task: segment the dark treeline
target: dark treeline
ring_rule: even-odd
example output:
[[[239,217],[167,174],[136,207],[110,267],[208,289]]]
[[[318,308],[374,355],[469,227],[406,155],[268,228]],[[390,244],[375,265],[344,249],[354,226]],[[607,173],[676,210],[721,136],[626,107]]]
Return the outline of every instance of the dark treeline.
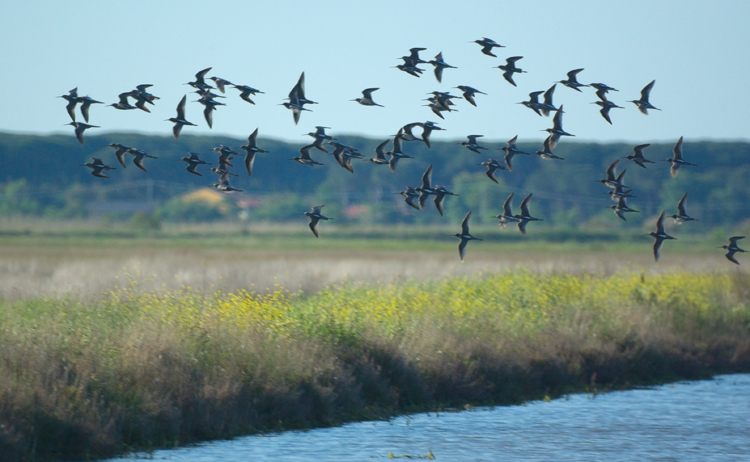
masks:
[[[614,204],[605,194],[608,189],[598,182],[611,162],[632,153],[633,145],[585,143],[563,140],[554,152],[565,161],[542,160],[536,156],[515,156],[513,172],[497,172],[498,185],[488,179],[479,163],[491,157],[502,160],[501,143],[484,141],[489,150],[477,155],[457,144],[458,140],[446,142],[433,141],[431,150],[420,142],[404,142],[404,152],[416,158],[401,161],[395,173],[366,161],[354,161],[354,175],[341,168],[331,156],[313,149],[310,154],[325,166],[310,168],[289,160],[313,138],[301,137],[296,145],[263,138],[261,133],[257,144],[271,153],[257,155],[253,176],[248,178],[241,159],[236,159],[232,185],[245,191],[230,198],[254,198],[247,214],[257,220],[299,219],[300,212],[324,202],[328,216],[366,223],[422,223],[458,220],[469,210],[473,210],[476,223],[492,223],[508,193],[515,192],[515,207],[526,194],[533,192],[532,212],[555,227],[638,227],[665,208],[668,214],[676,213],[676,203],[683,193],[688,192],[688,213],[701,220],[701,228],[738,223],[750,216],[750,142],[685,142],[685,159],[699,166],[683,168],[678,178],[671,178],[666,158],[671,157],[673,144],[654,144],[645,150],[645,157],[656,162],[644,169],[623,158],[618,169],[626,168],[625,183],[634,189],[629,205],[643,213],[628,214],[628,223],[621,222],[607,207]],[[216,214],[192,212],[190,207],[175,207],[182,195],[217,182],[218,176],[202,167],[203,178],[189,174],[177,160],[189,152],[199,153],[203,159],[215,163],[218,155],[210,149],[222,143],[236,148],[246,140],[185,134],[177,141],[170,137],[120,133],[97,136],[86,136],[86,146],[80,147],[73,136],[44,136],[0,134],[0,161],[5,174],[0,177],[0,212],[4,215],[29,215],[53,217],[86,217],[92,203],[152,201],[165,219],[186,220],[219,218]],[[441,219],[433,205],[421,212],[408,208],[397,193],[407,185],[418,186],[422,174],[429,164],[434,164],[433,183],[444,185],[461,196],[446,199],[446,218]],[[119,143],[145,150],[159,159],[146,159],[147,174],[136,168],[128,157],[128,167],[122,170],[109,143]],[[95,156],[115,167],[108,180],[95,178],[80,164]],[[372,157],[379,140],[353,136],[338,136],[339,140]],[[530,153],[542,148],[536,143],[519,143],[519,148]]]

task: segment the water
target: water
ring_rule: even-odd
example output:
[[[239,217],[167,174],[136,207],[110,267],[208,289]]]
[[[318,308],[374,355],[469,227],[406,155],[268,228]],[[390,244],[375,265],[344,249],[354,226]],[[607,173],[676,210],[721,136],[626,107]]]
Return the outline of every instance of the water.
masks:
[[[272,435],[244,437],[229,441],[214,442],[177,450],[155,451],[153,459],[196,462],[294,461],[367,461],[403,455],[415,457],[433,454],[437,461],[506,461],[510,460],[539,461],[750,461],[750,374],[722,375],[708,381],[684,382],[647,389],[640,389],[596,395],[573,395],[549,402],[534,402],[520,406],[480,408],[465,412],[421,414],[397,418],[389,422],[363,422],[334,428],[287,432]],[[119,462],[140,460],[135,457],[112,460]]]

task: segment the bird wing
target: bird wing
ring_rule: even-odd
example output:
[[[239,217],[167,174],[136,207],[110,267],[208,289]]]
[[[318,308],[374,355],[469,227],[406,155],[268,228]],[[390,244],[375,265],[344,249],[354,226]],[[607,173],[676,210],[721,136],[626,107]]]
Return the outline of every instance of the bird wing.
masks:
[[[443,210],[444,212],[443,206],[445,195],[443,194],[437,194],[435,199],[434,202],[441,216],[443,216]]]
[[[737,247],[738,246],[737,241],[746,237],[744,236],[735,236],[729,238],[730,244],[730,246],[735,247]]]
[[[512,168],[512,159],[515,154],[511,151],[509,151],[505,154],[504,159],[504,161],[507,167],[507,170],[511,172],[513,171]]]
[[[470,233],[470,228],[469,230],[470,225],[471,215],[471,211],[469,211],[466,215],[461,224],[462,232],[463,235],[469,235]]]
[[[506,71],[502,74],[506,81],[507,81],[515,87],[516,85],[512,77],[513,75],[513,71],[511,70],[507,71]]]
[[[672,177],[675,178],[678,176],[679,170],[681,166],[681,164],[679,163],[673,162],[670,168],[670,172]]]
[[[463,261],[463,260],[465,256],[465,252],[468,241],[468,240],[462,238],[460,242],[458,247],[460,259]]]
[[[251,176],[254,162],[255,154],[255,153],[249,151],[246,156],[244,160],[245,165],[248,176]]]
[[[423,189],[431,189],[432,169],[432,165],[430,165],[423,174],[421,180]]]
[[[513,148],[515,148],[518,135],[516,135],[511,139],[507,141],[507,146],[512,149]]]
[[[661,235],[665,234],[664,225],[663,227],[664,214],[664,210],[663,210],[656,222],[656,233]]]
[[[673,159],[676,160],[682,160],[683,152],[682,146],[683,142],[683,137],[681,136],[677,142],[673,149]]]
[[[563,131],[562,127],[562,123],[563,105],[561,105],[559,109],[553,118],[553,129],[557,131]]]
[[[177,112],[177,116],[176,118],[180,120],[186,120],[185,111],[186,99],[186,95],[184,95],[180,102],[177,106],[176,110]]]
[[[735,250],[730,250],[732,251],[728,251],[728,252],[725,256],[728,260],[738,265],[740,264],[734,257],[734,256],[736,252]]]
[[[317,238],[319,237],[317,229],[318,221],[319,223],[320,218],[316,216],[310,216],[310,221],[309,226],[313,233],[316,237]]]
[[[209,128],[212,128],[212,112],[214,111],[215,107],[211,105],[206,105],[206,106],[203,112],[204,112],[204,116]]]
[[[175,139],[178,139],[182,128],[183,126],[183,124],[176,122],[173,128],[173,135]]]
[[[513,56],[515,57],[510,57],[506,59],[506,63],[510,66],[515,67],[515,63],[519,60],[523,58],[522,56]]]
[[[615,172],[620,160],[616,159],[606,170],[607,180],[615,180],[616,176]]]
[[[204,78],[207,73],[213,68],[209,67],[200,71],[195,75],[197,84],[205,84]]]
[[[530,193],[522,202],[520,205],[521,213],[521,215],[525,217],[529,217],[530,215],[528,204],[532,197],[533,193]]]
[[[660,256],[662,245],[664,240],[660,238],[655,238],[655,241],[653,245],[653,252],[655,259],[656,262],[658,262]]]
[[[613,125],[612,124],[609,113],[610,109],[610,106],[609,106],[604,105],[600,111],[600,113],[605,120],[611,125]]]
[[[133,159],[133,163],[139,168],[145,172],[147,171],[143,163],[143,157],[141,156],[137,156]]]
[[[251,147],[256,147],[256,140],[258,133],[258,128],[256,128],[252,134],[248,136],[248,146]]]
[[[651,145],[649,144],[644,144],[636,146],[633,149],[636,157],[639,158],[643,158],[643,150],[647,147]]]
[[[499,184],[495,176],[495,174],[496,168],[489,166],[487,172],[486,170],[486,175],[493,181],[498,184]]]
[[[385,159],[385,154],[384,150],[386,145],[391,141],[390,138],[384,141],[378,145],[377,145],[375,149],[376,157],[379,159]]]
[[[644,87],[641,91],[641,101],[644,102],[648,103],[649,99],[650,92],[655,84],[655,80],[652,80],[651,82]]]
[[[505,201],[503,205],[503,214],[506,216],[512,216],[512,200],[514,196],[514,193],[511,193]]]
[[[526,226],[528,223],[528,221],[526,220],[521,219],[518,223],[517,225],[519,230],[522,234],[522,235],[526,235]]]
[[[552,106],[553,104],[553,95],[557,84],[553,84],[553,86],[549,88],[545,93],[544,91],[544,104],[547,105]]]
[[[578,69],[572,70],[567,73],[568,80],[572,82],[577,82],[577,74],[585,69],[581,68],[580,68]]]
[[[687,215],[685,209],[685,204],[687,196],[687,192],[685,193],[684,193],[680,200],[678,202],[677,206],[678,210],[678,214],[681,216],[685,216]]]

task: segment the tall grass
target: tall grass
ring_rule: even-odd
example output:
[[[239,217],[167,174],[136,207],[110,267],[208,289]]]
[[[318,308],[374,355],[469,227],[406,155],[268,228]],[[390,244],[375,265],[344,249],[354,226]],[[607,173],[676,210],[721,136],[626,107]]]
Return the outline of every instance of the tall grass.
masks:
[[[467,404],[502,404],[584,390],[616,388],[683,378],[697,378],[720,372],[750,371],[750,277],[744,273],[670,273],[651,276],[622,272],[611,275],[516,271],[391,285],[339,284],[309,296],[277,288],[262,294],[244,291],[204,293],[185,287],[181,290],[144,290],[137,279],[93,303],[70,297],[0,302],[0,452],[6,460],[80,459],[109,456],[135,448],[161,447],[270,430],[334,425],[346,420],[385,417],[396,413]]]

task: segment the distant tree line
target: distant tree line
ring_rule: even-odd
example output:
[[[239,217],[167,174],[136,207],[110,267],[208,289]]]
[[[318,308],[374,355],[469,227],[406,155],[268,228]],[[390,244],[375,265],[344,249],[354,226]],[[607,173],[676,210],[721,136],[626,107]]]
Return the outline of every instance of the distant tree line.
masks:
[[[404,142],[404,152],[415,157],[401,161],[396,172],[366,161],[354,161],[354,175],[341,168],[332,156],[313,149],[312,156],[326,165],[312,168],[291,162],[301,146],[313,141],[302,137],[297,145],[260,138],[257,144],[271,153],[257,155],[253,176],[248,178],[240,159],[236,159],[232,184],[245,192],[227,197],[229,205],[218,211],[203,203],[182,201],[184,195],[217,182],[218,176],[204,168],[202,177],[189,174],[177,160],[189,152],[198,152],[206,161],[215,162],[218,155],[210,149],[221,144],[238,147],[246,140],[211,136],[183,136],[177,141],[170,137],[117,133],[88,137],[82,148],[72,136],[45,136],[0,134],[0,161],[5,175],[0,176],[0,217],[18,215],[57,217],[84,217],[91,213],[91,203],[151,201],[163,220],[202,221],[243,217],[248,220],[281,221],[299,219],[299,214],[313,205],[327,204],[326,211],[340,221],[371,223],[437,223],[460,220],[468,209],[474,210],[475,223],[492,223],[508,193],[516,192],[516,207],[524,195],[533,192],[532,211],[552,226],[601,228],[611,226],[638,227],[664,209],[671,215],[681,194],[688,192],[688,213],[701,220],[702,227],[725,226],[746,220],[750,213],[750,142],[685,142],[684,157],[699,167],[685,167],[675,180],[669,174],[669,164],[662,161],[671,155],[673,144],[654,144],[645,150],[646,157],[657,162],[644,169],[623,158],[618,169],[627,169],[624,182],[634,189],[629,205],[642,212],[629,214],[627,224],[620,221],[607,206],[613,204],[598,181],[613,161],[632,153],[632,145],[620,143],[581,143],[564,140],[555,151],[565,161],[543,160],[535,156],[515,156],[513,172],[496,172],[499,185],[489,181],[479,163],[491,157],[501,160],[503,152],[495,149],[505,143],[483,142],[489,149],[479,156],[453,142],[434,141],[430,150],[422,142]],[[441,218],[431,203],[425,211],[411,210],[396,193],[407,186],[419,186],[421,175],[429,164],[434,165],[433,181],[461,195],[445,200],[445,218]],[[123,170],[108,144],[114,142],[140,148],[159,158],[146,163],[147,174],[130,163]],[[117,168],[108,180],[93,177],[81,164],[94,156]],[[341,142],[357,148],[369,158],[380,140],[351,136],[337,136]],[[537,144],[519,143],[518,147],[530,153],[542,148]],[[129,218],[127,213],[113,211],[113,217]]]

